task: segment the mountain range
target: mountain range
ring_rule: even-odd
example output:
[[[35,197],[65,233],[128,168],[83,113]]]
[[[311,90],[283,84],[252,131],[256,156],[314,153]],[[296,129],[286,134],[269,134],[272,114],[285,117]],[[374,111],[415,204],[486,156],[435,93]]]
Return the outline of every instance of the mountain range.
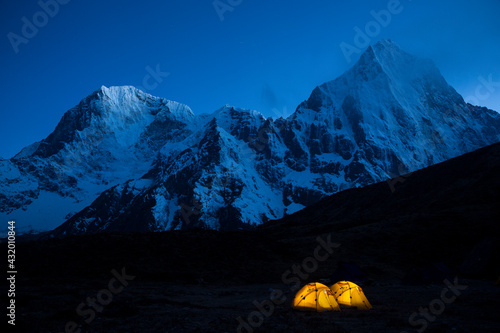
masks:
[[[0,160],[0,215],[4,219],[17,219],[19,226],[31,225],[36,230],[54,229],[59,235],[95,232],[178,230],[198,227],[220,230],[245,229],[298,211],[336,192],[398,177],[500,141],[500,115],[495,111],[469,104],[448,84],[432,61],[408,54],[392,41],[386,40],[369,47],[355,65],[338,78],[315,88],[308,99],[300,104],[290,117],[277,119],[267,118],[258,112],[225,105],[211,114],[194,114],[188,106],[150,95],[130,86],[100,88],[64,114],[56,129],[45,139],[25,148],[13,158]]]

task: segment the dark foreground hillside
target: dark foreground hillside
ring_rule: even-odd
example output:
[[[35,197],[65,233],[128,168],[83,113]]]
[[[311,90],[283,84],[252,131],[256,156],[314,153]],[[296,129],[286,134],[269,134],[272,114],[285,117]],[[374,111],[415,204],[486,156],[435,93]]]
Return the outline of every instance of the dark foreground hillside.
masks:
[[[500,272],[500,143],[414,173],[391,183],[383,182],[363,188],[344,191],[279,221],[273,221],[253,231],[221,232],[198,230],[149,234],[110,234],[75,236],[57,239],[17,240],[17,332],[58,332],[71,331],[73,321],[82,332],[237,332],[356,332],[417,332],[418,328],[430,332],[499,332],[500,286],[493,285]],[[326,282],[341,261],[357,263],[368,275],[360,284],[373,306],[372,310],[364,312],[345,308],[339,313],[296,312],[290,308],[296,286],[319,280]],[[403,285],[402,280],[409,269],[440,261],[460,274],[458,279],[432,284]]]

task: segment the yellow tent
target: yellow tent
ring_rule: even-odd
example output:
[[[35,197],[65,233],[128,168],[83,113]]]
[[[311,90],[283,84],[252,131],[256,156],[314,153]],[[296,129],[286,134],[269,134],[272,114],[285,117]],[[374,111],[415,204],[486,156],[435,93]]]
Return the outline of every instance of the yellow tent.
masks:
[[[331,289],[339,305],[340,304],[350,306],[362,310],[368,310],[372,308],[371,304],[369,302],[363,292],[361,288],[357,285],[351,282],[347,281],[340,281],[331,286]]]
[[[314,310],[318,312],[329,311],[340,311],[340,307],[335,299],[333,292],[327,286],[320,283],[309,283],[299,290],[295,296],[293,303],[293,308],[297,309],[306,310]]]

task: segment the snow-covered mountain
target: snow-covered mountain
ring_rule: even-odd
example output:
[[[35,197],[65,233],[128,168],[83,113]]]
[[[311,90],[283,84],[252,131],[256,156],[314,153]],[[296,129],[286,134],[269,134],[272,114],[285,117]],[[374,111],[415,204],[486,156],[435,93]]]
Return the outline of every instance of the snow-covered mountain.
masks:
[[[500,141],[500,115],[493,111],[468,104],[444,79],[432,61],[408,55],[391,41],[382,41],[367,49],[356,64],[339,78],[315,88],[309,98],[287,119],[267,119],[259,112],[226,106],[210,114],[194,115],[187,106],[148,95],[132,87],[101,88],[65,114],[55,131],[44,140],[26,148],[12,159],[0,161],[0,212],[8,218],[36,226],[54,227],[68,220],[55,231],[62,234],[88,232],[166,230],[199,227],[218,229],[244,228],[294,212],[328,195],[347,188],[362,186],[425,167],[493,143]]]
[[[188,131],[184,128],[191,123],[195,116],[187,106],[146,94],[133,87],[102,87],[83,100],[76,106],[65,113],[55,130],[45,139],[27,147],[10,160],[0,160],[0,215],[4,219],[17,219],[19,228],[31,226],[34,230],[48,230],[57,227],[68,218],[93,202],[100,193],[110,187],[138,177],[149,170],[159,148],[168,142],[181,141]]]

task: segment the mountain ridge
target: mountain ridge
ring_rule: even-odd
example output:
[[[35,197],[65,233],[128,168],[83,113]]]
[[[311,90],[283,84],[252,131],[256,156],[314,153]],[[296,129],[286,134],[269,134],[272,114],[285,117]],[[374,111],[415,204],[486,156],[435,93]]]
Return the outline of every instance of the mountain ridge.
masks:
[[[128,231],[182,229],[196,227],[227,230],[248,227],[298,211],[326,196],[347,188],[363,186],[425,167],[499,141],[500,137],[500,115],[488,109],[469,105],[446,81],[432,61],[410,56],[391,41],[384,41],[368,48],[357,63],[342,75],[315,88],[307,100],[301,103],[293,114],[286,118],[267,118],[259,112],[225,105],[212,113],[196,115],[185,105],[150,95],[130,86],[98,89],[65,114],[52,134],[17,157],[3,162],[5,170],[17,170],[33,181],[23,185],[28,191],[16,190],[11,184],[23,184],[19,176],[7,182],[0,182],[0,214],[28,219],[30,214],[23,215],[42,194],[55,193],[64,199],[64,216],[58,218],[68,233],[114,230],[120,225]],[[116,208],[111,212],[105,212],[106,203]],[[132,222],[140,216],[146,217],[141,221]],[[11,191],[14,199],[5,194]]]

